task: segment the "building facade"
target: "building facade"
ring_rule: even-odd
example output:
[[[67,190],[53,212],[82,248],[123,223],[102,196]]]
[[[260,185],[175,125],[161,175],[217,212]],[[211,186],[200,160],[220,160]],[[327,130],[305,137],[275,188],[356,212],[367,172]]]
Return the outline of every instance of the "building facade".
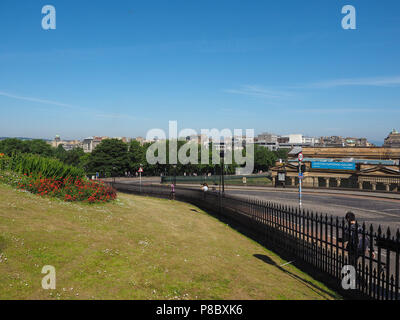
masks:
[[[287,163],[278,163],[271,169],[273,182],[275,186],[282,185],[295,187],[299,185],[299,169],[297,156],[301,150],[305,158],[303,162],[305,171],[302,178],[303,186],[313,188],[348,188],[362,190],[389,192],[400,192],[400,148],[387,148],[379,147],[353,148],[349,147],[347,148],[307,148],[297,149],[296,152],[290,153],[291,157]]]
[[[384,147],[393,148],[400,148],[400,133],[393,129],[393,130],[385,140],[384,143]]]

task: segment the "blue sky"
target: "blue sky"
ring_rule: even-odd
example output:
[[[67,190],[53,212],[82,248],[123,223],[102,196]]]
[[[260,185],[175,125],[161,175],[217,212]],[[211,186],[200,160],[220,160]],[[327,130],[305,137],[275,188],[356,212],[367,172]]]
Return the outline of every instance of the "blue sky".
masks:
[[[168,128],[168,120],[177,120],[180,128],[255,129],[256,133],[267,131],[286,134],[365,136],[372,140],[383,140],[391,129],[400,127],[400,2],[396,0],[318,0],[298,1],[236,0],[104,1],[50,0],[42,1],[0,0],[0,136],[52,137],[58,133],[64,138],[79,138],[95,135],[122,136],[144,136],[150,128]],[[46,31],[41,28],[41,8],[48,3],[57,9],[57,29]],[[357,30],[343,30],[341,8],[347,4],[353,5],[357,11]]]

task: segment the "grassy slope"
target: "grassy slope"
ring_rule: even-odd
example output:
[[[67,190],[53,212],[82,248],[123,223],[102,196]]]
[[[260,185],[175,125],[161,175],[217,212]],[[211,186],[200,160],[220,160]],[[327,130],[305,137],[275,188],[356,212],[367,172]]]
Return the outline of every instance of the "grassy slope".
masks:
[[[335,296],[331,291],[290,265],[281,269],[276,266],[285,263],[280,258],[193,206],[182,203],[120,194],[117,202],[100,206],[66,203],[17,191],[0,184],[0,299],[299,299],[327,299]],[[41,268],[45,265],[54,265],[57,271],[57,291],[46,291],[41,288]],[[264,255],[264,259],[255,258],[255,254]]]

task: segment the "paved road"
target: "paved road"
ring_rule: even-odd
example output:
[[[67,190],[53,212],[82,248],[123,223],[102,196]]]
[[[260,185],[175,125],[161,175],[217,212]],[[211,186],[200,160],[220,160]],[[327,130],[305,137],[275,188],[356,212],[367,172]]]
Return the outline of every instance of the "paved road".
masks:
[[[334,194],[328,193],[318,193],[305,190],[303,193],[303,208],[312,210],[320,213],[343,217],[347,211],[353,211],[356,215],[358,221],[367,223],[367,225],[371,223],[376,227],[380,224],[386,232],[387,227],[391,228],[392,233],[398,228],[400,228],[400,199],[388,199],[372,197],[365,193],[365,195]],[[247,198],[251,197],[292,206],[298,206],[298,193],[293,190],[276,189],[268,188],[260,190],[262,188],[255,188],[241,189],[228,187],[225,193]],[[156,177],[143,178],[143,183],[159,183],[160,178]],[[139,183],[139,179],[122,179],[118,182],[129,183]],[[188,186],[186,187],[199,189],[199,185]]]
[[[400,200],[390,199],[384,199],[365,196],[361,196],[336,194],[317,194],[313,192],[304,191],[303,194],[303,207],[317,212],[330,214],[336,216],[343,217],[347,211],[351,210],[355,213],[358,220],[362,222],[371,223],[376,226],[379,224],[386,228],[390,226],[392,231],[400,227]],[[226,193],[243,197],[252,197],[273,202],[282,203],[293,206],[298,206],[298,192],[279,190],[277,191],[269,189],[265,190],[234,190],[228,189]]]

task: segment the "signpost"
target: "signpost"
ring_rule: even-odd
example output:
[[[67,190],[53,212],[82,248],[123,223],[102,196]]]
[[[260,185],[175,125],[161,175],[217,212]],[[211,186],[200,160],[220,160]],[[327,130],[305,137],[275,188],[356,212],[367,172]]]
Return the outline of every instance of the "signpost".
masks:
[[[303,153],[301,151],[298,155],[298,159],[299,165],[298,164],[299,170],[299,203],[300,209],[302,206],[302,185],[303,175],[301,167],[302,167],[302,162],[304,159]]]
[[[140,182],[140,194],[142,191],[142,177],[143,169],[141,166],[138,171],[139,172]]]
[[[221,143],[220,144],[220,157],[222,161],[221,168],[221,180],[222,190],[222,194],[225,194],[225,185],[224,170],[225,165],[224,161],[225,155],[225,143],[223,142]]]

